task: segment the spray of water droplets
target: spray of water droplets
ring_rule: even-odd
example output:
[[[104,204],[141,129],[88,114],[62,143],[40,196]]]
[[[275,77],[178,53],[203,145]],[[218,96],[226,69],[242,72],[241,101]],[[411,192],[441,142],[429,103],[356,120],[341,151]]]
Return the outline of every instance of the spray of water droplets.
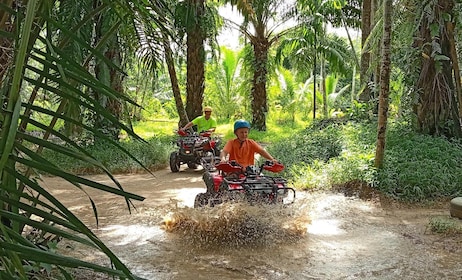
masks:
[[[165,231],[181,235],[181,239],[185,241],[203,246],[208,245],[214,246],[219,245],[224,245],[234,247],[253,245],[266,245],[277,244],[299,240],[305,236],[310,220],[308,217],[295,212],[293,208],[276,205],[251,205],[243,203],[227,203],[212,208],[208,207],[196,209],[186,208],[177,208],[164,217],[163,226]]]

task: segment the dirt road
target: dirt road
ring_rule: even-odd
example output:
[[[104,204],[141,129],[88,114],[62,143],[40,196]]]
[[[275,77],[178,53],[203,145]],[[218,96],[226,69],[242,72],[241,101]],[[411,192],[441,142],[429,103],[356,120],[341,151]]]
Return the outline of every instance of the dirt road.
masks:
[[[153,176],[148,174],[116,175],[125,190],[146,197],[142,202],[135,201],[136,210],[129,214],[123,199],[88,189],[98,209],[99,223],[98,229],[87,196],[70,185],[57,178],[44,178],[45,186],[78,216],[94,229],[97,234],[138,276],[148,279],[226,279],[416,279],[462,279],[462,239],[461,235],[445,236],[430,233],[428,226],[430,219],[449,216],[447,207],[408,209],[392,205],[385,208],[376,201],[366,201],[333,193],[298,193],[296,203],[288,208],[258,208],[242,206],[228,206],[197,210],[192,208],[195,195],[203,190],[202,171],[182,168],[179,173],[172,173],[167,169],[157,171]],[[104,259],[81,248],[68,245],[63,250],[81,258],[104,263]],[[90,177],[100,182],[111,183],[107,177],[100,175]],[[163,229],[166,220],[169,221],[170,231]],[[246,232],[231,232],[237,228]],[[80,279],[89,278],[83,272]]]

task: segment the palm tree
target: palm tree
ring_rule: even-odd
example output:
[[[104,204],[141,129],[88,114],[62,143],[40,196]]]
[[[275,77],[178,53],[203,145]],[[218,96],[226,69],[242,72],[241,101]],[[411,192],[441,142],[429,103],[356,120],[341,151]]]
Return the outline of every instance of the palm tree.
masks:
[[[320,29],[317,36],[314,32],[313,28],[304,26],[287,34],[281,41],[278,48],[278,52],[276,56],[278,61],[284,60],[289,62],[291,66],[299,72],[304,74],[304,80],[311,76],[315,78],[313,84],[313,98],[309,98],[313,103],[313,116],[316,117],[316,106],[318,91],[316,88],[317,81],[320,81],[322,97],[324,108],[324,116],[327,117],[327,108],[328,102],[327,98],[328,94],[325,74],[322,70],[321,80],[316,73],[317,67],[317,57],[322,59],[320,65],[323,65],[322,69],[326,68],[334,75],[342,75],[347,77],[352,76],[351,65],[354,64],[354,59],[352,59],[352,52],[349,48],[344,39],[332,34],[325,34],[325,29]]]
[[[116,69],[124,68],[124,60],[128,57],[122,55],[123,47],[126,53],[132,53],[133,51],[126,42],[133,38],[127,39],[127,35],[122,33],[128,29],[117,29],[122,23],[117,19],[115,11],[107,10],[110,11],[103,14],[99,13],[86,22],[76,31],[75,36],[81,40],[89,42],[100,42],[98,47],[105,56],[101,58],[95,58],[94,63],[84,63],[85,57],[89,55],[88,50],[82,48],[74,44],[63,44],[63,48],[68,54],[71,57],[82,64],[96,74],[97,79],[107,86],[123,94],[123,84],[124,74]],[[84,14],[89,14],[102,6],[103,1],[66,1],[57,7],[54,11],[58,20],[64,26],[69,29],[73,28],[80,17]],[[99,115],[90,115],[82,111],[76,102],[68,101],[64,109],[66,116],[83,119],[84,115],[94,127],[114,140],[118,140],[120,130]],[[108,109],[115,118],[122,119],[123,102],[114,98],[108,97],[98,92],[91,92],[102,106]],[[65,122],[65,131],[68,136],[80,135],[81,131],[73,124],[69,122]],[[51,27],[58,36],[66,36],[57,30]],[[109,65],[107,61],[111,62]]]
[[[360,83],[362,90],[359,97],[360,101],[367,101],[371,98],[371,94],[369,86],[370,79],[370,75],[368,73],[371,57],[370,49],[368,48],[366,43],[369,36],[371,32],[373,23],[372,20],[373,11],[372,6],[373,0],[363,0],[362,4],[361,25],[361,43],[362,47],[360,69]]]
[[[240,78],[243,57],[242,56],[242,51],[234,51],[225,47],[221,47],[220,51],[221,55],[219,60],[211,66],[212,70],[207,72],[210,74],[207,80],[211,85],[207,88],[211,91],[206,97],[206,101],[210,100],[208,104],[214,103],[215,110],[219,116],[229,119],[236,113],[242,104],[244,98],[240,93],[239,87],[242,83],[241,76]]]
[[[153,73],[166,66],[174,101],[175,101],[176,110],[179,116],[179,126],[183,126],[190,121],[186,112],[182,97],[177,69],[178,62],[176,63],[177,57],[183,53],[183,48],[181,42],[177,38],[182,36],[183,28],[177,26],[182,24],[182,17],[175,16],[174,10],[181,15],[179,11],[182,8],[177,7],[178,3],[170,0],[165,3],[166,6],[162,7],[163,14],[158,15],[162,25],[155,22],[150,24],[146,22],[137,25],[136,30],[139,43],[136,59],[143,68]],[[168,98],[172,95],[167,94]]]
[[[274,91],[278,92],[278,105],[282,106],[282,111],[286,112],[290,117],[292,126],[295,122],[296,109],[301,107],[303,103],[301,99],[305,94],[307,92],[301,91],[297,91],[297,84],[295,80],[295,76],[293,72],[282,67],[278,67],[277,71],[276,69],[277,80],[275,84],[276,88]]]
[[[102,83],[123,95],[124,93],[122,83],[124,75],[114,67],[111,67],[105,63],[104,63],[102,59],[97,59],[94,68],[96,78]],[[110,61],[117,67],[121,67],[123,63],[123,57],[121,53],[121,39],[119,33],[114,33],[102,47],[104,54],[104,58]],[[104,36],[111,33],[111,29],[116,24],[118,24],[115,14],[101,14],[96,18],[95,29],[95,41],[99,42],[103,41]],[[116,118],[120,120],[122,115],[122,102],[117,98],[109,97],[97,91],[93,92],[96,100]],[[94,128],[116,141],[119,139],[120,128],[98,115],[94,115],[93,118]],[[95,1],[93,4],[95,9],[100,5],[99,1]]]
[[[177,74],[174,61],[174,56],[170,44],[171,41],[167,39],[167,35],[163,33],[163,42],[165,53],[165,60],[171,83],[172,89],[173,94],[177,110],[179,117],[179,127],[185,126],[189,121],[189,119],[184,106],[179,85]]]
[[[351,65],[356,63],[356,56],[350,39],[350,49],[346,44],[344,39],[334,35],[327,34],[326,27],[327,22],[335,26],[341,25],[347,26],[355,26],[355,13],[352,5],[345,5],[342,7],[338,7],[338,2],[334,1],[297,1],[298,12],[297,17],[299,24],[298,28],[287,34],[281,41],[278,51],[278,60],[286,59],[290,61],[292,66],[299,70],[300,73],[305,73],[305,79],[311,75],[307,71],[311,71],[314,79],[313,90],[313,118],[316,118],[317,104],[317,94],[318,76],[321,76],[319,83],[323,98],[324,112],[324,116],[327,116],[327,95],[325,82],[326,68],[334,74],[340,73],[346,75],[351,76]],[[343,8],[348,12],[348,18],[345,18]],[[317,74],[319,71],[321,75]]]
[[[186,35],[187,78],[186,87],[186,112],[189,118],[192,119],[202,114],[202,105],[204,97],[205,81],[205,70],[206,54],[204,46],[205,41],[208,39],[211,45],[211,49],[215,49],[214,39],[217,35],[219,25],[218,12],[212,3],[208,3],[204,0],[187,0],[179,2],[176,6],[175,11],[176,26],[179,30],[180,37],[183,31]]]
[[[188,16],[187,23],[192,22],[186,26],[187,39],[186,37],[187,55],[187,79],[186,90],[187,94],[186,109],[188,116],[192,119],[202,114],[203,95],[205,86],[205,53],[204,44],[205,36],[204,26],[200,23],[204,20],[205,12],[205,0],[187,0]]]
[[[160,23],[158,16],[163,13],[161,1],[153,1],[148,8],[142,1],[104,1],[88,13],[83,10],[71,29],[66,27],[57,19],[56,8],[67,1],[51,0],[18,0],[1,4],[0,30],[7,40],[2,41],[2,51],[6,46],[8,55],[2,56],[0,93],[4,108],[0,114],[0,216],[0,279],[32,279],[34,272],[25,268],[40,264],[51,264],[68,280],[71,274],[65,268],[83,267],[123,278],[136,279],[127,268],[101,241],[93,232],[39,184],[35,174],[46,173],[61,177],[78,187],[86,186],[119,195],[126,200],[129,210],[131,200],[144,200],[140,196],[124,191],[120,184],[103,165],[84,149],[60,131],[56,124],[60,121],[66,121],[74,124],[92,135],[120,148],[122,152],[126,152],[117,142],[80,120],[63,114],[66,104],[71,101],[90,113],[100,115],[119,129],[125,130],[135,139],[141,139],[109,112],[89,93],[97,92],[101,95],[125,102],[132,102],[118,91],[98,80],[86,65],[97,58],[107,64],[110,69],[121,70],[115,64],[105,57],[104,52],[98,47],[105,43],[103,38],[98,42],[87,41],[77,35],[81,28],[99,14],[117,11],[117,22],[122,23],[137,18],[138,22]],[[110,268],[90,263],[57,253],[47,249],[47,241],[40,245],[27,239],[24,229],[26,225],[41,233],[51,233],[51,240],[68,239],[105,253],[114,265]],[[62,170],[41,156],[43,148],[66,155],[76,160],[91,162],[109,176],[117,188],[95,182]],[[73,44],[81,48],[84,59],[77,59],[65,51],[66,46]],[[30,124],[43,131],[43,137],[32,136],[25,132]],[[51,106],[46,106],[36,97],[43,92],[52,102]],[[60,138],[66,145],[57,145],[47,140],[50,134]],[[115,33],[120,24],[115,24],[106,38]],[[89,196],[96,217],[97,209]],[[52,120],[47,123],[43,119]]]
[[[227,0],[223,2],[235,5],[244,18],[243,24],[239,26],[237,23],[229,22],[236,26],[253,47],[253,73],[251,94],[252,126],[255,130],[266,131],[266,116],[268,112],[266,85],[267,87],[268,60],[269,50],[290,28],[281,26],[288,18],[289,12],[293,6],[284,3],[284,1],[270,0],[242,1],[244,0]]]

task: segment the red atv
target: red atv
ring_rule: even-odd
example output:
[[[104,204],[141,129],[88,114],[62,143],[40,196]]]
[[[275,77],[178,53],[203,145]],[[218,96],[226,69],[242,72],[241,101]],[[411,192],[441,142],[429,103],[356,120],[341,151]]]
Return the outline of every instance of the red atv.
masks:
[[[295,201],[295,189],[287,186],[287,180],[281,177],[270,176],[263,173],[264,170],[276,173],[280,172],[285,168],[281,163],[269,161],[265,161],[260,167],[254,166],[249,166],[244,170],[242,166],[232,160],[231,162],[219,163],[215,165],[216,171],[214,172],[209,170],[204,172],[203,179],[207,187],[206,193],[199,193],[195,198],[194,207],[212,206],[228,201],[245,201],[251,203],[265,203],[269,204],[274,203],[285,203],[284,198],[288,197],[290,191],[292,194],[290,204]]]
[[[177,132],[179,136],[176,142],[176,144],[179,149],[171,153],[169,162],[171,171],[174,172],[179,172],[181,164],[187,164],[189,168],[195,169],[199,165],[209,164],[211,162],[215,162],[215,158],[219,156],[220,152],[219,147],[219,140],[213,139],[211,137],[211,132],[205,132],[199,133],[192,131],[188,131],[178,130]]]

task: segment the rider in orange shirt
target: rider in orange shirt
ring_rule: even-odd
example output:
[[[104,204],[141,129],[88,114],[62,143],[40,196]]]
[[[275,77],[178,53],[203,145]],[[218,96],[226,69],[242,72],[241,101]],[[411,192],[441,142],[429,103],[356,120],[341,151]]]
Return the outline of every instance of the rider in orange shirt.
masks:
[[[276,161],[266,150],[255,141],[251,139],[248,139],[248,136],[250,128],[250,123],[244,120],[237,120],[234,124],[234,133],[237,138],[232,140],[228,141],[222,150],[220,156],[222,162],[227,160],[231,161],[235,161],[245,168],[250,165],[255,165],[255,153],[258,153],[265,158],[271,161]]]

